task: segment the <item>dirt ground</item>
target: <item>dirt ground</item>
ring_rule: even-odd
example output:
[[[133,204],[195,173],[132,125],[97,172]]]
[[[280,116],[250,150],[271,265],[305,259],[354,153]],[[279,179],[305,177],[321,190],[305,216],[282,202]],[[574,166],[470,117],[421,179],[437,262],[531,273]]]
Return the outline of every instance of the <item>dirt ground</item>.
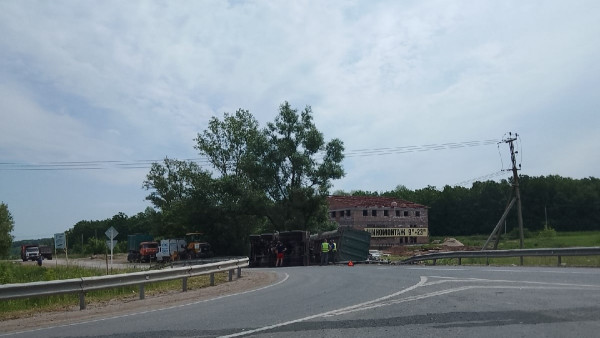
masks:
[[[274,283],[277,279],[276,273],[270,271],[249,269],[242,269],[242,278],[234,277],[232,281],[223,283],[215,286],[184,292],[174,290],[160,295],[146,295],[145,300],[140,300],[136,297],[124,300],[113,300],[101,303],[88,303],[85,310],[79,310],[79,304],[74,305],[70,308],[48,312],[41,312],[19,318],[0,321],[0,332],[5,333],[18,332],[48,326],[57,326],[69,323],[83,322],[122,315],[133,312],[154,310],[176,306],[231,294],[254,290]]]

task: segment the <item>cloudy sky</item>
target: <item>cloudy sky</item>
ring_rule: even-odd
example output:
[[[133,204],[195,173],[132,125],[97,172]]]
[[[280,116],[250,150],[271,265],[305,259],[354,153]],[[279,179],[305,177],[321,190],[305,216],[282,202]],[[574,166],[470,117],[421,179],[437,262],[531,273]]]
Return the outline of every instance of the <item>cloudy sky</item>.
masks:
[[[280,104],[286,101],[299,110],[311,105],[317,127],[327,139],[340,138],[346,146],[346,177],[334,183],[334,190],[390,191],[400,184],[412,189],[471,184],[473,179],[503,179],[509,173],[496,174],[510,165],[508,144],[498,143],[511,132],[519,134],[521,173],[532,176],[551,175],[580,178],[600,176],[600,1],[586,1],[367,1],[52,1],[0,0],[0,201],[7,204],[15,222],[15,239],[43,238],[68,229],[81,220],[102,220],[121,212],[131,216],[149,207],[142,185],[150,163],[166,158],[198,159],[193,140],[211,117],[246,108],[264,125],[275,118]]]

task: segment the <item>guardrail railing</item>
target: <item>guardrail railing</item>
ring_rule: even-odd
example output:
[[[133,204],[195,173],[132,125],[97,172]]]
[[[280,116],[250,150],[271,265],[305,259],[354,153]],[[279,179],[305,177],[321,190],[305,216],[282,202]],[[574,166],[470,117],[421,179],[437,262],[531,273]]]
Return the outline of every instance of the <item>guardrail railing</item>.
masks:
[[[438,259],[457,259],[460,266],[462,258],[486,258],[486,265],[489,265],[489,258],[512,257],[521,257],[521,265],[523,265],[523,257],[534,256],[557,256],[558,266],[561,266],[561,256],[585,256],[600,255],[600,247],[577,247],[573,248],[557,248],[535,249],[498,250],[466,251],[457,251],[430,253],[412,257],[401,261],[401,264],[409,264],[421,261],[433,261],[434,266]]]
[[[139,285],[140,290],[139,295],[140,299],[145,299],[144,288],[145,284],[163,281],[182,279],[182,291],[187,291],[187,278],[202,275],[210,275],[210,285],[214,287],[214,273],[229,271],[228,280],[232,281],[233,273],[237,268],[237,277],[241,278],[241,268],[249,266],[249,258],[244,258],[199,265],[163,269],[123,274],[91,277],[83,277],[74,279],[0,285],[0,300],[55,295],[69,293],[79,293],[81,310],[85,310],[85,293],[89,291],[135,285]]]

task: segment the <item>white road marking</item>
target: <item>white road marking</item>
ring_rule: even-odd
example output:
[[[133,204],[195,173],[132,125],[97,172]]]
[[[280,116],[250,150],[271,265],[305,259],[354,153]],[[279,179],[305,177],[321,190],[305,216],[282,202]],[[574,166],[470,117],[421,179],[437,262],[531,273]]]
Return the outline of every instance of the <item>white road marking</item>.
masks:
[[[600,289],[600,285],[594,285],[563,283],[555,283],[524,281],[498,280],[473,278],[457,278],[438,276],[421,276],[420,282],[412,286],[392,294],[369,301],[354,305],[309,316],[285,322],[223,336],[221,338],[239,337],[293,324],[321,317],[331,317],[397,304],[419,300],[472,289],[513,289],[522,290],[526,289],[543,290],[564,290],[565,288],[578,289]],[[389,299],[419,288],[429,286],[445,283],[464,283],[467,282],[492,283],[518,283],[521,285],[469,285],[440,290],[419,295],[411,296],[395,300],[389,300]],[[431,278],[438,278],[438,281],[429,281]]]
[[[419,287],[424,285],[427,281],[427,277],[421,276],[420,282],[414,285],[407,288],[386,296],[381,297],[373,300],[350,306],[317,314],[298,319],[280,323],[255,329],[236,333],[228,335],[222,336],[220,338],[238,337],[252,334],[260,332],[301,322],[316,318],[337,315],[337,312],[342,311],[349,311],[349,310],[363,307],[367,305],[382,301],[402,294],[413,290]]]

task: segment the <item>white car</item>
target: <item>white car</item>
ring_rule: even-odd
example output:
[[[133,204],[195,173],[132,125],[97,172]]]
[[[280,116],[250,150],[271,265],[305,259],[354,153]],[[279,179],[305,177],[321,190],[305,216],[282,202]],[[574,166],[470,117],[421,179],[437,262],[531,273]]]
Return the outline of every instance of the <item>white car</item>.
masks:
[[[382,259],[383,253],[379,250],[369,250],[369,255],[368,260],[377,260],[377,261]]]

